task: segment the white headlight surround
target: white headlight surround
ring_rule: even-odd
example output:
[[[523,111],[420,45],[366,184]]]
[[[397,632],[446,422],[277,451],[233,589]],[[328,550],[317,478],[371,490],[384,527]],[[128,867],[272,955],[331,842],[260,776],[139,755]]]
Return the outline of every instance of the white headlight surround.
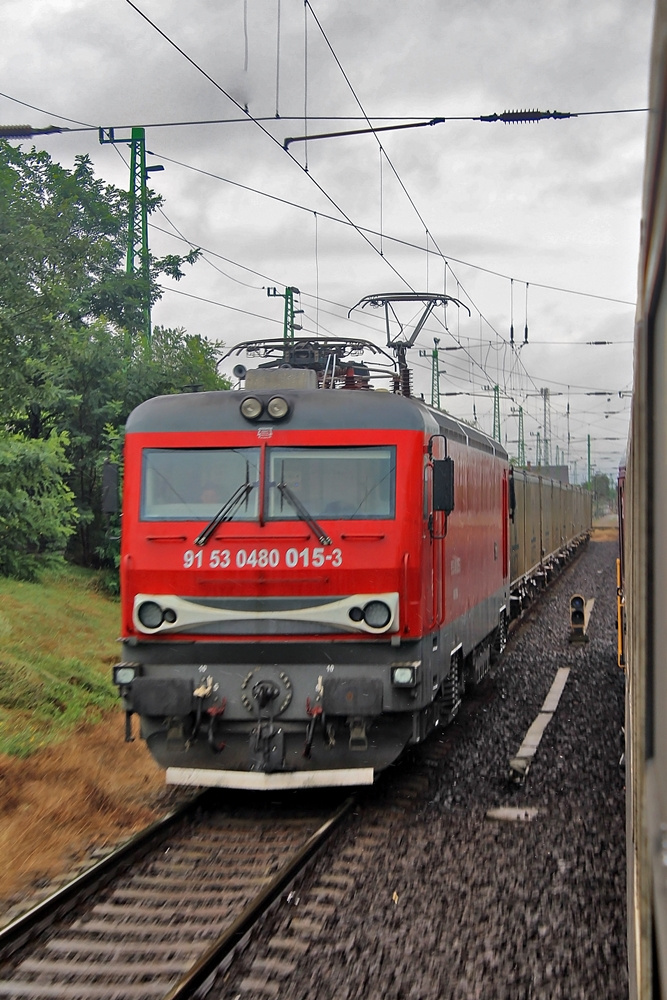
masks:
[[[341,631],[364,633],[379,637],[391,630],[397,630],[399,619],[399,601],[397,592],[375,594],[358,594],[331,600],[323,596],[321,605],[313,605],[309,600],[304,607],[258,612],[251,608],[224,607],[224,600],[220,607],[198,603],[197,599],[170,594],[135,594],[132,623],[139,632],[149,635],[176,633],[187,633],[191,628],[201,632],[209,623],[214,631],[226,632],[226,625],[246,621],[256,626],[262,621],[294,623],[296,633],[300,633],[305,624],[312,632],[312,625],[320,624],[329,631],[339,626]],[[369,604],[382,606],[371,610],[370,616],[373,624],[369,625],[365,616]],[[143,613],[144,622],[139,613],[140,609],[150,604],[148,617]],[[156,625],[158,608],[161,615],[161,623]],[[386,617],[385,607],[389,609],[389,618]]]

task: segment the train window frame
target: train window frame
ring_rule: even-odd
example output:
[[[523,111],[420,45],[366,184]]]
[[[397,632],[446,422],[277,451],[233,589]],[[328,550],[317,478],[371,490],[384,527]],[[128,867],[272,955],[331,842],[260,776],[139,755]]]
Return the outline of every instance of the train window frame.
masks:
[[[142,450],[141,463],[141,489],[139,501],[139,521],[144,522],[179,522],[208,521],[215,516],[242,482],[234,482],[230,485],[221,472],[217,475],[211,468],[211,456],[232,453],[255,458],[256,479],[248,480],[254,488],[249,492],[245,502],[245,511],[242,507],[234,512],[234,521],[257,521],[259,516],[259,472],[261,460],[261,450],[258,446],[242,447],[147,447]],[[158,454],[203,457],[209,461],[199,470],[207,475],[197,483],[198,498],[182,499],[181,504],[164,504],[160,506],[154,501],[148,502],[149,487],[148,478],[152,471],[150,467],[151,459]],[[211,496],[204,498],[205,489],[211,489]],[[213,496],[213,487],[207,484],[214,484],[217,488]],[[171,484],[169,488],[176,492]]]
[[[327,454],[342,453],[349,459],[354,453],[354,458],[359,461],[366,460],[374,454],[385,453],[389,467],[385,476],[376,483],[377,487],[389,476],[388,493],[387,502],[382,509],[372,513],[352,511],[346,508],[333,509],[333,505],[343,501],[328,499],[325,506],[331,509],[322,509],[313,503],[313,497],[298,496],[310,515],[322,520],[396,520],[396,469],[397,449],[395,444],[352,445],[338,444],[336,445],[297,445],[271,446],[266,449],[265,458],[264,513],[267,521],[299,520],[299,514],[289,503],[281,502],[276,486],[280,478],[274,470],[273,461],[280,461],[281,455],[316,452],[322,456]],[[288,480],[287,484],[291,489],[295,489],[295,483]],[[281,510],[275,511],[275,504],[281,504]],[[368,491],[361,502],[365,502],[371,491]]]

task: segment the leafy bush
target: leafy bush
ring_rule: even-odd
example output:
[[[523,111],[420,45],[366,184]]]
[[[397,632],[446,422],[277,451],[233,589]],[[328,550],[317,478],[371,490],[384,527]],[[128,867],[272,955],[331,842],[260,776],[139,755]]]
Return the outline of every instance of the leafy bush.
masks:
[[[67,441],[65,434],[53,434],[46,440],[32,440],[0,430],[0,574],[24,580],[36,580],[41,569],[60,561],[68,538],[74,531],[77,518],[73,492],[66,486],[63,478],[69,470],[64,451]]]

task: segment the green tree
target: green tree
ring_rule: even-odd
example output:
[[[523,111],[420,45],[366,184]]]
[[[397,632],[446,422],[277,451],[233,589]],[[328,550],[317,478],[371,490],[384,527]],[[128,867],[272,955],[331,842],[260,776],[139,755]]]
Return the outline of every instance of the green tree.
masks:
[[[182,331],[155,327],[150,355],[140,350],[132,360],[125,357],[123,335],[111,333],[99,323],[87,329],[85,337],[72,338],[65,391],[51,413],[51,423],[68,431],[70,444],[67,452],[73,466],[68,482],[77,498],[79,517],[76,532],[70,542],[70,552],[76,561],[92,566],[98,562],[100,549],[104,549],[107,523],[101,512],[101,472],[104,459],[110,455],[110,429],[120,432],[131,410],[146,398],[181,391],[189,384],[199,384],[210,390],[228,387],[226,381],[217,375],[215,364],[222,349],[196,336],[190,336]]]
[[[155,328],[150,355],[139,342],[128,351],[128,329],[134,329],[144,293],[139,276],[125,274],[128,194],[95,178],[89,157],[78,157],[71,171],[52,161],[48,154],[33,149],[27,152],[0,140],[0,351],[3,359],[0,383],[0,423],[16,436],[35,441],[60,440],[66,461],[60,471],[76,502],[76,530],[68,528],[70,557],[92,566],[106,550],[106,524],[100,512],[101,470],[108,448],[110,429],[118,435],[131,409],[149,396],[176,391],[192,383],[209,388],[224,388],[228,384],[216,374],[220,347],[184,331]],[[158,299],[161,274],[180,277],[186,264],[196,261],[197,250],[185,255],[151,259],[151,301]],[[152,195],[152,209],[161,201]]]
[[[65,457],[66,435],[52,434],[47,441],[31,441],[0,429],[0,574],[26,580],[34,580],[41,569],[60,561],[68,538],[74,531],[77,518],[73,494],[63,480],[70,466]]]
[[[592,478],[592,491],[596,494],[599,499],[606,500],[615,495],[615,487],[611,477],[602,473],[595,473]]]

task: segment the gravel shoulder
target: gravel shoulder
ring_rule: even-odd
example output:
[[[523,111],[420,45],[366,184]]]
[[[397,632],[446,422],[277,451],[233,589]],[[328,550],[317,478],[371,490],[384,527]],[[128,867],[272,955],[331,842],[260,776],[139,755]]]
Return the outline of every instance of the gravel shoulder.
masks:
[[[335,857],[320,860],[292,898],[280,903],[257,940],[217,984],[212,995],[227,1000],[278,995],[283,1000],[361,997],[370,1000],[471,1000],[566,1000],[626,1000],[624,771],[621,765],[624,677],[616,664],[615,607],[615,542],[593,540],[575,564],[562,574],[533,615],[511,638],[504,656],[477,697],[437,739],[443,751],[430,762],[428,782],[411,810],[393,809],[372,796],[361,804],[355,825],[343,833]],[[541,708],[559,667],[571,668],[560,702],[544,734],[524,785],[509,782],[509,763]],[[595,599],[586,646],[569,644],[569,598],[574,592]],[[271,948],[295,935],[297,926],[309,927],[309,948],[284,976]],[[513,821],[488,818],[490,808],[516,808],[523,818]],[[333,884],[338,886],[334,905],[323,903]]]

